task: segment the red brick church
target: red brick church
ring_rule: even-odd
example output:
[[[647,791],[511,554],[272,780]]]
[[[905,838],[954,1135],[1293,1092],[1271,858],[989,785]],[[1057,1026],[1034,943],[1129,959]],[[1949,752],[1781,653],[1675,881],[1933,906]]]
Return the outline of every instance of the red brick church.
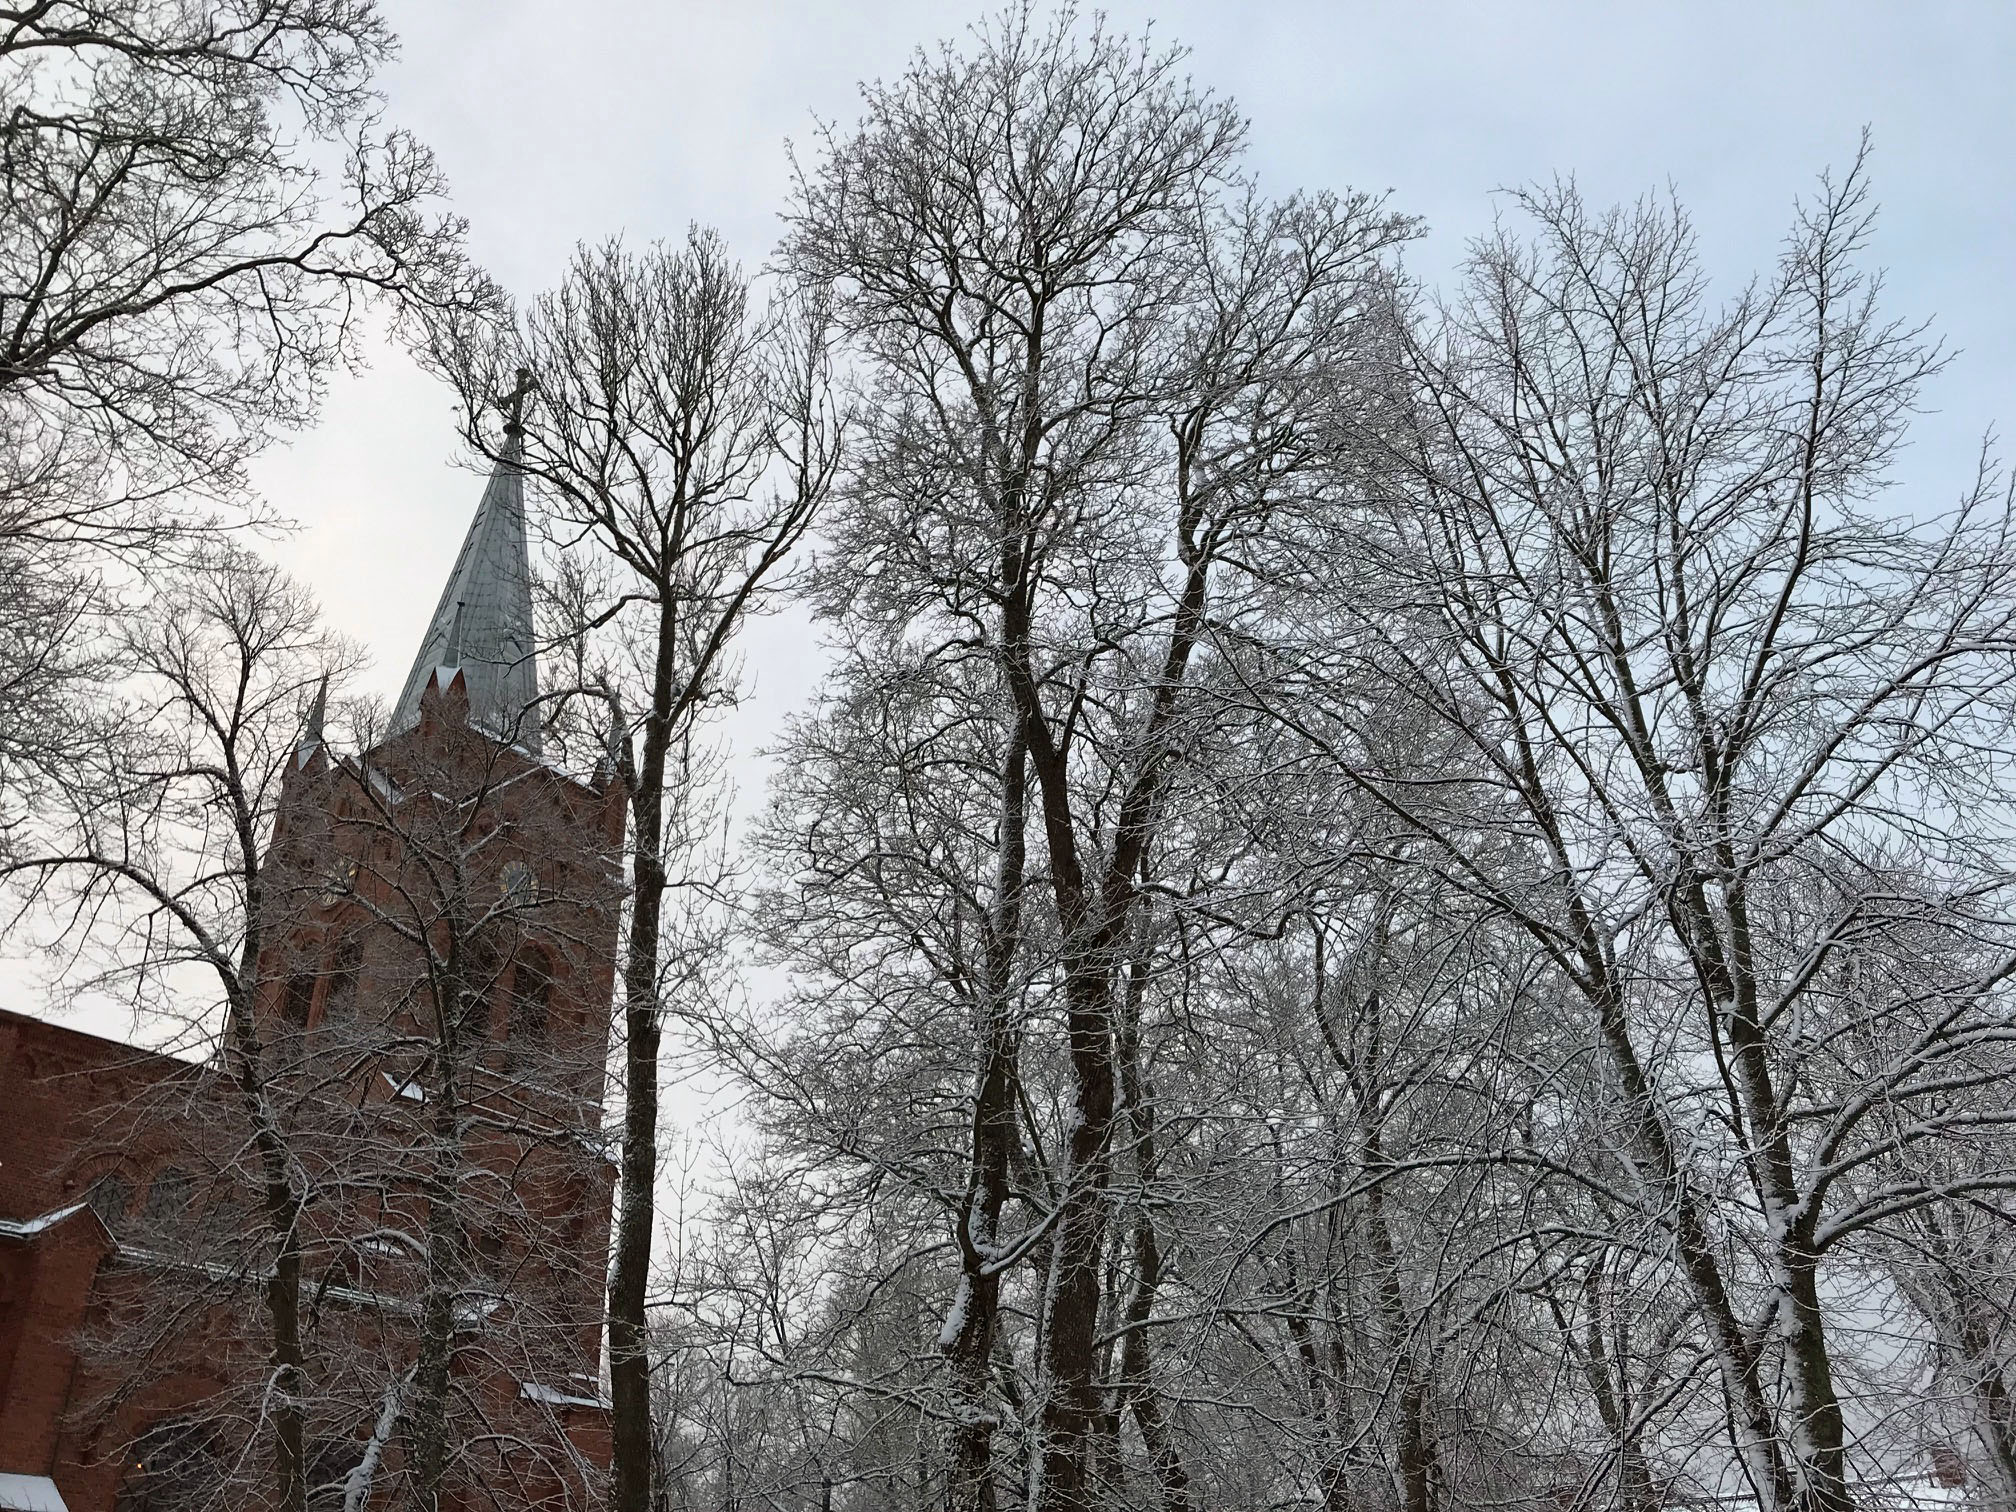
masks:
[[[0,1009],[0,1509],[22,1512],[180,1512],[268,1505],[274,1483],[265,1449],[278,1392],[296,1406],[310,1507],[386,1506],[429,1465],[445,1508],[575,1507],[592,1504],[609,1455],[599,1356],[612,1172],[600,1136],[625,800],[615,780],[567,776],[542,755],[522,481],[508,456],[491,477],[383,738],[340,758],[324,742],[320,700],[287,764],[261,869],[254,1035],[199,1062],[156,1054]],[[274,1368],[281,1316],[304,1362],[292,1375]],[[300,1193],[294,1226],[267,1222],[275,1190]],[[290,1235],[291,1288],[278,1303],[280,1232]]]

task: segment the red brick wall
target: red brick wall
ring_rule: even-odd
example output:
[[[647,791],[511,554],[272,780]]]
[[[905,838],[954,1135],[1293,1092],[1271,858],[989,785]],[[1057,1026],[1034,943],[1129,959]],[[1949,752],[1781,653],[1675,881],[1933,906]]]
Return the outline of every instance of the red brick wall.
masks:
[[[0,1471],[52,1475],[73,1512],[110,1512],[122,1467],[110,1455],[139,1428],[211,1392],[223,1371],[259,1367],[243,1343],[221,1335],[192,1339],[186,1369],[172,1363],[112,1421],[86,1425],[79,1409],[104,1399],[111,1382],[90,1380],[75,1341],[80,1326],[147,1303],[145,1269],[120,1260],[104,1225],[87,1209],[32,1235],[0,1239]],[[200,1169],[174,1142],[193,1137],[206,1120],[133,1119],[135,1101],[166,1088],[201,1102],[230,1093],[208,1070],[0,1010],[0,1219],[18,1226],[84,1199],[94,1179],[116,1168],[138,1203],[155,1173],[172,1159]],[[607,894],[625,815],[622,791],[612,784],[589,788],[493,745],[482,754],[507,777],[489,801],[496,819],[528,840],[494,847],[483,864],[498,870],[513,860],[532,865],[549,885],[559,876],[580,896],[599,877]],[[575,908],[550,933],[554,1032],[579,1036],[586,1060],[598,1066],[606,1045],[614,980],[615,908]],[[536,1208],[570,1239],[579,1264],[562,1280],[587,1318],[597,1317],[608,1233],[612,1170],[599,1162],[571,1177]],[[335,938],[358,934],[353,904],[295,906],[262,965],[261,1025],[279,1033],[286,976],[304,968],[325,973]],[[286,865],[328,867],[329,806],[341,804],[342,774],[329,772],[319,754],[290,781],[269,867],[286,884]],[[409,757],[435,756],[467,737],[458,706],[438,696],[430,698],[420,727],[374,757],[396,766],[403,744]],[[596,1409],[566,1408],[560,1414],[569,1437],[595,1461],[607,1462],[606,1423]],[[518,1395],[516,1381],[497,1380],[482,1389],[507,1414]],[[599,1073],[568,1091],[598,1111],[603,1090]],[[319,897],[319,874],[290,879],[296,900]],[[397,872],[399,859],[364,855],[363,871]],[[311,1028],[327,1008],[326,980],[310,1000]],[[600,1329],[590,1326],[579,1343],[592,1359]],[[502,1032],[505,1007],[494,1003],[492,1033]],[[523,1152],[498,1151],[507,1164]]]
[[[88,1207],[23,1238],[0,1235],[0,1471],[51,1475],[74,1512],[111,1507],[116,1467],[91,1468],[79,1453],[66,1417],[84,1382],[74,1338],[93,1305],[111,1241]],[[0,1009],[0,1088],[5,1088],[5,1116],[0,1118],[0,1220],[23,1225],[81,1203],[92,1178],[113,1160],[106,1147],[120,1135],[118,1114],[144,1086],[199,1075],[194,1068],[116,1043]],[[161,1158],[166,1136],[157,1132],[151,1141],[127,1142],[120,1163],[138,1184]],[[146,1407],[165,1411],[170,1404],[156,1400]]]

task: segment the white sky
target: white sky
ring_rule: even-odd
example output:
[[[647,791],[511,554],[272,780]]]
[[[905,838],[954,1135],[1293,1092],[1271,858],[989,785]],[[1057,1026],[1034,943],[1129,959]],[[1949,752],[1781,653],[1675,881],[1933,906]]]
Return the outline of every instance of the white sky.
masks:
[[[1111,24],[1189,46],[1195,81],[1234,98],[1251,121],[1252,161],[1271,188],[1381,189],[1430,227],[1409,260],[1439,275],[1494,215],[1494,188],[1572,173],[1595,200],[1626,199],[1671,183],[1694,213],[1711,268],[1732,282],[1771,261],[1792,205],[1822,167],[1846,165],[1864,124],[1875,133],[1874,183],[1885,213],[1875,258],[1888,269],[1891,314],[1932,319],[1962,354],[1936,388],[1907,470],[1918,512],[1944,506],[1961,489],[1979,433],[2000,417],[2016,423],[2016,307],[2010,255],[2016,223],[2016,138],[2007,91],[2016,65],[2016,7],[2003,4],[1509,4],[1126,1],[1108,9]],[[577,240],[676,238],[693,219],[716,225],[747,264],[761,263],[776,241],[787,182],[786,139],[809,140],[814,116],[851,120],[860,79],[895,75],[916,46],[957,34],[995,6],[891,0],[577,1],[564,7],[516,0],[384,0],[405,50],[386,81],[390,114],[438,151],[480,258],[520,298],[553,283]],[[336,384],[320,428],[263,460],[257,476],[275,504],[304,526],[279,552],[320,594],[331,621],[376,652],[373,689],[394,696],[477,499],[481,482],[457,469],[449,399],[398,353],[385,352],[368,373]],[[750,746],[811,692],[818,665],[799,627],[774,624],[749,642],[755,694],[737,735]]]
[[[1771,261],[1793,202],[1825,165],[1845,165],[1865,124],[1875,133],[1874,183],[1885,214],[1875,259],[1888,268],[1890,313],[1934,320],[1961,355],[1930,395],[1899,503],[1921,513],[1946,506],[1965,483],[1977,437],[2000,417],[2016,425],[2016,296],[2009,287],[2016,216],[2016,139],[2007,92],[2016,67],[2016,6],[1986,3],[1512,4],[1125,1],[1109,8],[1112,25],[1188,45],[1196,82],[1235,98],[1251,121],[1251,160],[1271,188],[1381,189],[1430,227],[1409,260],[1439,276],[1491,220],[1497,188],[1570,173],[1600,202],[1672,185],[1693,211],[1710,266],[1731,283]],[[786,138],[809,139],[814,116],[851,120],[858,80],[897,73],[914,47],[957,34],[992,6],[899,0],[572,1],[383,0],[405,50],[385,81],[390,115],[438,151],[480,258],[521,298],[554,282],[577,240],[677,237],[693,219],[714,224],[752,266],[772,250],[787,184]],[[481,480],[458,469],[449,397],[389,349],[365,373],[335,383],[320,427],[260,461],[258,483],[302,529],[275,549],[318,592],[331,622],[376,653],[369,688],[394,697],[478,497]],[[755,694],[737,726],[745,804],[762,780],[748,753],[813,691],[819,663],[801,624],[770,622],[747,645]],[[35,1009],[33,988],[0,963],[9,1005]]]

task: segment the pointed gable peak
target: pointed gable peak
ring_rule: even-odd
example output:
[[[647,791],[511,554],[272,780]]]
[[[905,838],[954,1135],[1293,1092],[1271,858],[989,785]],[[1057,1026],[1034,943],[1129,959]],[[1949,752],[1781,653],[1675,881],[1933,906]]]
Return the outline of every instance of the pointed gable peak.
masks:
[[[518,465],[520,434],[515,407],[504,430],[504,443],[434,613],[429,621],[393,715],[391,729],[397,733],[419,722],[422,694],[440,669],[444,687],[459,668],[468,692],[470,721],[489,735],[540,756],[534,628],[522,474]]]

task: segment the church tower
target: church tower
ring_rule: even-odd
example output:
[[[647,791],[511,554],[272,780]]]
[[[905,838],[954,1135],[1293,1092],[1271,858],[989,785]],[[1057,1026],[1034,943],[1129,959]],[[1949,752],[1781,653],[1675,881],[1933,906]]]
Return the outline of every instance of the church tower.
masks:
[[[516,1512],[593,1504],[610,1455],[600,1365],[613,1169],[602,1135],[626,807],[620,782],[561,771],[543,742],[516,413],[385,731],[358,752],[332,749],[319,696],[285,767],[260,883],[255,1050],[204,1063],[164,1056],[0,1010],[0,1075],[14,1115],[0,1133],[0,1483],[65,1512],[136,1512],[245,1504],[239,1487],[270,1486],[267,1409],[282,1390],[302,1419],[299,1461],[313,1507],[435,1504],[446,1512]],[[299,1201],[284,1267],[272,1205]],[[276,1371],[281,1311],[291,1316],[292,1364]],[[262,1162],[277,1137],[287,1181]]]
[[[415,1467],[411,1433],[387,1451],[391,1478],[441,1471],[445,1506],[536,1506],[544,1496],[576,1501],[582,1477],[607,1460],[607,1433],[598,1372],[613,1168],[599,1139],[615,960],[625,795],[606,775],[582,782],[544,760],[522,474],[513,422],[380,742],[356,756],[331,757],[317,714],[294,757],[268,864],[273,908],[260,1017],[279,1056],[299,1122],[325,1124],[343,1195],[314,1218],[317,1242],[341,1258],[346,1286],[412,1320],[404,1332],[358,1314],[372,1351],[405,1350],[408,1401],[432,1383],[446,1467]],[[496,1501],[490,1486],[542,1487],[532,1500]]]

